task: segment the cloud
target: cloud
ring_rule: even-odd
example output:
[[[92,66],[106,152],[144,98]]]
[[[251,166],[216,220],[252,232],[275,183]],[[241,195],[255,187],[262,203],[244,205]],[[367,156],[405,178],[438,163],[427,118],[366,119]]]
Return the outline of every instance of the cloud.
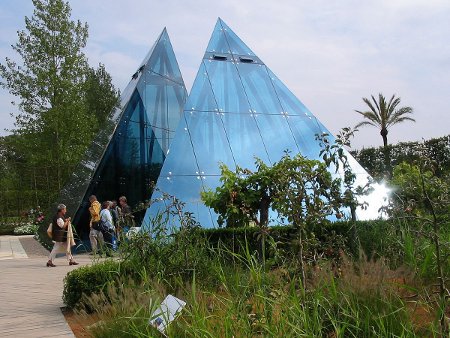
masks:
[[[132,74],[165,25],[167,27],[187,88],[191,87],[217,17],[221,17],[334,134],[343,126],[355,125],[360,120],[354,109],[364,109],[361,98],[382,92],[388,97],[394,93],[402,97],[402,104],[414,107],[416,122],[392,128],[390,135],[392,141],[415,140],[448,134],[448,89],[450,85],[450,45],[447,40],[450,35],[450,2],[443,0],[397,0],[367,1],[347,0],[336,2],[324,0],[310,1],[286,0],[279,2],[268,0],[229,0],[225,2],[213,2],[205,0],[166,1],[130,0],[123,2],[98,0],[71,2],[73,17],[89,23],[90,38],[86,52],[92,65],[102,62],[113,77],[115,84],[123,90]],[[30,15],[30,7],[22,9],[15,0],[1,0],[15,18],[1,22],[0,31],[10,33],[0,34],[0,51],[5,50],[15,41],[15,35],[8,36],[23,25],[23,15]],[[375,128],[360,130],[355,140],[355,146],[381,145],[381,138]],[[8,109],[2,106],[0,100],[0,112]]]

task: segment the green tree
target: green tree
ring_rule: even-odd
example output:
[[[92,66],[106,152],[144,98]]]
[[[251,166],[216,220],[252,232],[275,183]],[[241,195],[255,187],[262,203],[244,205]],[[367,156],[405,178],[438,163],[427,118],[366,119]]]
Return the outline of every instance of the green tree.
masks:
[[[112,84],[111,78],[101,63],[97,69],[89,68],[83,49],[86,45],[88,36],[88,25],[71,19],[71,9],[67,1],[59,0],[33,0],[34,10],[32,17],[25,17],[25,30],[18,32],[18,42],[12,47],[19,57],[17,62],[7,57],[5,63],[0,64],[0,85],[15,96],[19,108],[13,133],[8,139],[8,165],[16,170],[20,179],[16,184],[22,192],[21,200],[30,205],[40,203],[45,199],[43,206],[50,203],[62,187],[67,177],[71,173],[107,116],[118,103],[118,92]],[[27,197],[33,193],[33,199]]]
[[[71,10],[69,4],[61,0],[33,0],[34,12],[31,18],[25,17],[25,30],[18,32],[18,43],[12,46],[23,61],[20,65],[6,57],[6,65],[0,64],[0,74],[3,78],[2,86],[19,99],[19,113],[16,117],[16,126],[15,133],[23,135],[32,135],[33,140],[28,153],[33,153],[39,162],[44,159],[51,164],[56,177],[57,187],[61,188],[63,181],[63,168],[72,163],[74,158],[79,158],[91,138],[90,119],[83,108],[82,91],[87,67],[86,58],[82,51],[86,44],[88,33],[88,26],[79,21],[75,22],[71,20]]]
[[[387,102],[385,97],[380,93],[377,101],[371,94],[372,101],[367,98],[363,98],[363,100],[369,108],[369,110],[365,111],[354,110],[363,116],[365,120],[357,124],[355,128],[357,128],[361,126],[370,125],[380,129],[380,135],[382,136],[385,153],[385,168],[386,172],[390,172],[390,163],[388,151],[388,136],[389,128],[394,125],[406,121],[410,121],[415,122],[415,120],[407,115],[413,114],[413,108],[407,106],[405,107],[398,107],[401,101],[400,97],[395,97],[395,93]]]
[[[393,194],[393,206],[392,211],[395,216],[409,220],[413,220],[418,226],[415,231],[417,235],[422,236],[428,239],[433,247],[434,251],[435,267],[439,287],[440,305],[439,317],[442,333],[442,337],[447,337],[449,330],[448,324],[445,319],[446,311],[450,305],[450,292],[446,284],[448,280],[449,264],[449,255],[450,244],[448,241],[448,231],[444,231],[444,228],[448,229],[449,223],[450,203],[450,175],[440,178],[434,175],[432,161],[426,157],[418,160],[416,164],[401,163],[394,168],[392,183],[395,187],[395,194]]]
[[[310,235],[307,228],[307,224],[318,224],[334,214],[337,218],[341,218],[343,209],[347,207],[354,208],[358,205],[356,193],[353,188],[355,177],[346,161],[342,161],[345,157],[338,146],[324,149],[324,155],[327,161],[310,160],[299,154],[292,157],[286,153],[281,160],[272,166],[268,166],[258,159],[256,161],[257,170],[255,172],[237,167],[235,171],[231,171],[227,166],[221,164],[221,186],[217,187],[215,191],[209,191],[202,193],[202,200],[219,215],[219,223],[227,222],[227,226],[244,226],[253,222],[261,227],[261,248],[263,260],[265,255],[265,238],[267,231],[269,213],[270,207],[297,228],[299,235],[299,258],[302,281],[306,288],[306,278],[303,248]],[[332,176],[329,166],[332,162],[337,170],[340,165],[344,166],[344,180]],[[326,136],[320,139],[325,142]],[[336,157],[341,154],[342,160]]]
[[[221,225],[225,223],[227,227],[247,226],[252,223],[262,227],[267,226],[268,221],[269,209],[271,205],[275,187],[274,180],[276,173],[275,169],[266,165],[261,160],[257,159],[255,161],[257,168],[256,172],[238,166],[235,171],[230,170],[226,165],[220,164],[222,185],[217,187],[215,191],[202,192],[202,198],[206,205],[214,209],[219,216],[218,223]]]
[[[98,69],[89,68],[87,72],[83,90],[84,94],[84,100],[86,113],[89,115],[93,115],[96,117],[96,121],[101,125],[106,120],[112,109],[118,106],[120,94],[113,85],[111,75],[106,70],[104,64],[99,64]]]

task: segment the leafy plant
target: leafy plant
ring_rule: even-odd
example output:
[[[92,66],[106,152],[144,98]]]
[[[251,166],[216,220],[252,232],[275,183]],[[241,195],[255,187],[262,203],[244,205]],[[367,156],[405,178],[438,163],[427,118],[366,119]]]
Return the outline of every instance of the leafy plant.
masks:
[[[433,174],[432,167],[425,157],[418,162],[414,165],[403,163],[395,167],[392,183],[396,186],[396,191],[391,212],[397,217],[412,220],[418,225],[414,232],[420,236],[428,239],[433,248],[433,256],[428,249],[428,254],[424,258],[426,259],[425,264],[433,259],[436,267],[436,275],[439,285],[440,321],[442,335],[445,336],[449,331],[448,325],[446,319],[446,311],[450,297],[450,292],[446,285],[446,277],[445,270],[449,269],[449,256],[448,248],[449,244],[442,236],[442,226],[448,226],[448,216],[450,209],[450,177],[439,178]]]

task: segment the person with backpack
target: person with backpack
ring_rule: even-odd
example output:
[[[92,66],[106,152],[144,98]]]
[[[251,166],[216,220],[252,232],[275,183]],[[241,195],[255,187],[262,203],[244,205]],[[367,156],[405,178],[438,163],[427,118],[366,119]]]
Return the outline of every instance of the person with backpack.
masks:
[[[102,209],[100,213],[100,231],[102,232],[106,245],[111,249],[115,249],[115,227],[114,227],[112,215],[110,211],[111,201],[104,201],[102,204]],[[108,256],[108,251],[107,254]]]

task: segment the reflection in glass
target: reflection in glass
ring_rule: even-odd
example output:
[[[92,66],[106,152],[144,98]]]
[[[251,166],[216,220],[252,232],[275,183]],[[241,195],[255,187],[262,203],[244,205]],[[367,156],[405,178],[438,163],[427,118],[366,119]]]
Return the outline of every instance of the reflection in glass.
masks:
[[[246,112],[251,113],[251,109],[240,78],[235,65],[233,62],[219,61],[204,60],[207,75],[210,81],[215,98],[220,112]]]
[[[266,65],[254,64],[238,63],[237,68],[250,104],[253,113],[262,114],[260,113],[269,114],[282,114],[282,108],[271,81],[266,70]]]

